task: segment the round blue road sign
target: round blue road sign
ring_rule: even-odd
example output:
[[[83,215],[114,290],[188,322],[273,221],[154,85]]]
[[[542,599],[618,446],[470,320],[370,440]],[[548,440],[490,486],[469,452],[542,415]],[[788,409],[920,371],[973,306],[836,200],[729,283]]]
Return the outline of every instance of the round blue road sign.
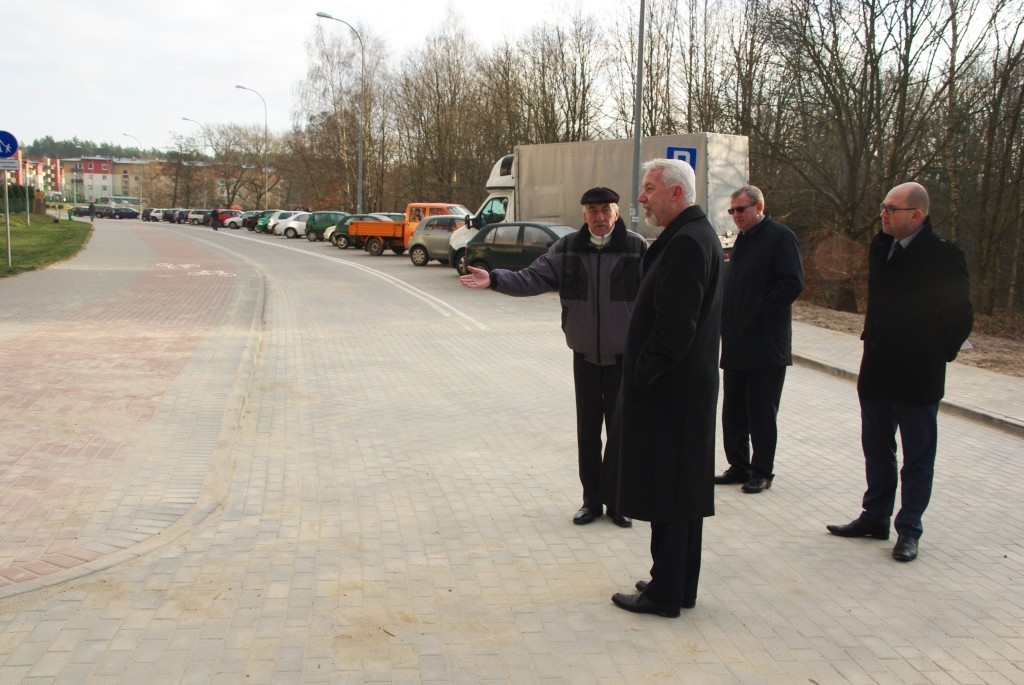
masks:
[[[17,139],[10,133],[6,131],[0,131],[0,158],[8,158],[14,156],[16,153],[18,148]]]

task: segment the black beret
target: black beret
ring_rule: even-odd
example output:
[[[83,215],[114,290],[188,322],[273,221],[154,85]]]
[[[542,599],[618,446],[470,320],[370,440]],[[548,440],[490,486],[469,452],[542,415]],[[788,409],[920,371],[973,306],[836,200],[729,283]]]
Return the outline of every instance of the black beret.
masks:
[[[619,199],[619,195],[614,191],[606,187],[595,187],[586,191],[581,198],[581,205],[594,204],[603,204],[618,203]]]

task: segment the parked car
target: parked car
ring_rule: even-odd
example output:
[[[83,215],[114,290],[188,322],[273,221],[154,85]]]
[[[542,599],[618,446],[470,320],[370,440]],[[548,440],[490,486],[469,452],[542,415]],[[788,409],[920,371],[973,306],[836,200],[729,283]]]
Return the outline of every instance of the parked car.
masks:
[[[325,233],[325,235],[332,244],[341,249],[345,249],[349,247],[362,248],[362,243],[361,239],[354,239],[349,236],[348,231],[348,224],[354,221],[391,221],[396,220],[386,213],[372,213],[368,214],[363,214],[349,215],[340,220],[336,225],[334,230],[329,235]],[[405,214],[396,214],[400,219],[404,220]]]
[[[154,208],[147,208],[142,211],[141,216],[142,221],[150,221]]]
[[[140,215],[139,211],[131,207],[114,207],[111,212],[111,218],[120,219],[137,219]]]
[[[202,209],[191,209],[186,216],[187,222],[193,225],[208,223],[210,210]]]
[[[243,227],[251,231],[254,231],[258,220],[264,216],[268,215],[271,210],[253,210],[256,212],[243,220]]]
[[[212,211],[210,216],[207,221],[208,224],[212,225],[212,221],[213,211],[215,211],[221,226],[226,226],[228,221],[233,218],[240,216],[242,212],[238,210],[230,209],[217,209]]]
[[[491,271],[496,268],[517,270],[527,266],[546,251],[556,240],[577,230],[571,226],[542,222],[509,222],[489,225],[485,227],[467,243],[465,259],[467,265]]]
[[[298,212],[288,218],[281,219],[275,227],[275,234],[284,236],[290,239],[299,237],[305,235],[307,222],[310,215],[308,212]]]
[[[258,211],[252,210],[241,212],[234,210],[229,210],[235,213],[223,219],[223,222],[226,227],[233,229],[238,229],[244,226],[247,219],[259,213]]]
[[[290,211],[283,211],[279,212],[275,215],[271,215],[267,223],[266,232],[276,235],[280,235],[278,228],[278,224],[282,221],[290,218],[299,213],[298,211],[292,210]]]
[[[257,232],[262,232],[266,224],[266,220],[273,214],[281,210],[262,210],[252,217],[250,216],[251,226],[246,226],[248,229]]]
[[[89,210],[87,206],[77,206],[72,209],[73,216],[80,217],[85,216],[89,216]]]
[[[468,273],[465,260],[466,246],[471,239],[480,231],[479,227],[471,224],[473,223],[467,223],[453,232],[450,238],[448,264],[457,270],[459,275],[465,275]]]
[[[337,211],[318,211],[310,213],[306,221],[305,236],[310,242],[321,241],[325,239],[325,231],[334,228],[339,221],[349,214],[345,212]]]
[[[275,221],[280,214],[284,213],[285,210],[267,210],[260,215],[260,216],[254,227],[254,231],[258,233],[271,233],[270,221]]]
[[[95,217],[110,218],[110,213],[114,209],[109,205],[94,205]]]
[[[427,217],[420,221],[410,238],[408,248],[410,259],[415,266],[425,266],[432,260],[448,264],[450,242],[453,232],[465,224],[465,216],[440,215]]]

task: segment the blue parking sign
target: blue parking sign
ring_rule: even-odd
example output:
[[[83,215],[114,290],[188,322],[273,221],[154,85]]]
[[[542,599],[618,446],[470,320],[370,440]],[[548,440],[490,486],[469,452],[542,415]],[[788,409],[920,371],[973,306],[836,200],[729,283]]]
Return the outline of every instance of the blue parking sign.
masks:
[[[671,159],[676,159],[687,162],[696,172],[697,158],[697,149],[686,147],[671,147],[667,147],[666,158]]]
[[[14,156],[18,149],[17,139],[10,133],[6,131],[0,131],[0,158],[8,158]]]

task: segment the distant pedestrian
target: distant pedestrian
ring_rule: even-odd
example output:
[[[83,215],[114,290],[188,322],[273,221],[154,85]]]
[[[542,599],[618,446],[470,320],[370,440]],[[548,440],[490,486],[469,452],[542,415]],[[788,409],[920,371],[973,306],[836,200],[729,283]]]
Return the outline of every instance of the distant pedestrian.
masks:
[[[89,214],[91,222],[94,222],[96,210],[93,202],[90,202],[88,209]]]
[[[213,209],[210,213],[210,224],[214,231],[218,230],[220,223],[217,209]]]
[[[954,360],[972,328],[973,320],[969,275],[962,250],[934,233],[929,219],[929,198],[926,189],[918,183],[904,183],[890,190],[880,208],[882,227],[871,243],[868,256],[868,299],[863,332],[863,354],[857,386],[861,410],[861,439],[867,482],[860,516],[848,524],[826,526],[830,533],[844,537],[867,537],[887,541],[897,488],[901,485],[901,506],[894,523],[898,538],[891,555],[898,561],[909,562],[918,556],[918,541],[923,532],[922,516],[930,500],[937,444],[937,412],[944,390],[946,363]],[[903,466],[898,470],[896,432],[898,427],[903,450]]]
[[[803,290],[804,280],[800,250],[794,232],[765,214],[764,196],[758,187],[747,185],[733,192],[729,212],[739,232],[725,278],[722,312],[722,423],[723,445],[729,468],[714,480],[716,484],[742,483],[743,493],[759,493],[772,486],[777,439],[777,418],[787,367],[792,365],[792,304]]]

